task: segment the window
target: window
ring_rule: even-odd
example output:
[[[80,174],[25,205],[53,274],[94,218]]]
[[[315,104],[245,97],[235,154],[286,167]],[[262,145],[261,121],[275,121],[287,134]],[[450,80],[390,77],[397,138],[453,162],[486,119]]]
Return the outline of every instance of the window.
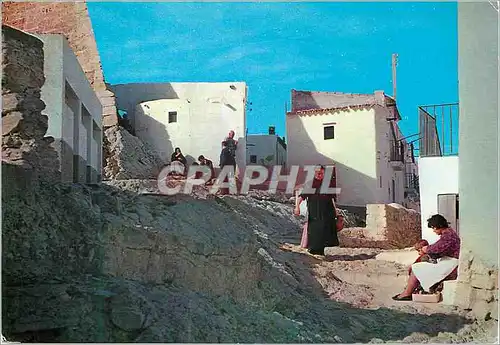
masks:
[[[382,188],[383,187],[382,184],[382,176],[379,176],[379,187]]]
[[[175,111],[171,112],[169,112],[168,115],[168,123],[172,123],[177,122],[177,112]]]
[[[324,129],[324,140],[334,139],[334,126],[325,126]]]
[[[250,163],[257,163],[257,156],[255,155],[250,155]]]

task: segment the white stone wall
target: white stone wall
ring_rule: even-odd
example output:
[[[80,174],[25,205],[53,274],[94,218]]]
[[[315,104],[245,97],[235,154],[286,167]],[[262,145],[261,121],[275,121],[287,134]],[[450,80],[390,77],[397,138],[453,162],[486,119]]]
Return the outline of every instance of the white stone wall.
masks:
[[[487,2],[459,3],[458,8],[459,40],[459,104],[460,108],[459,123],[460,218],[461,222],[461,234],[465,243],[476,255],[480,255],[487,264],[498,266],[499,237],[498,228],[498,217],[499,201],[498,196],[499,182],[498,175],[499,171],[498,128],[499,117],[498,112],[498,20],[498,12]]]
[[[460,232],[462,243],[459,268],[459,274],[453,303],[470,310],[474,316],[480,319],[494,318],[498,320],[498,263],[499,247],[498,218],[499,203],[498,194],[499,183],[498,176],[498,62],[498,34],[499,14],[489,2],[460,3],[458,5],[458,50],[460,115],[459,120],[459,151],[460,159],[458,169],[460,176]]]

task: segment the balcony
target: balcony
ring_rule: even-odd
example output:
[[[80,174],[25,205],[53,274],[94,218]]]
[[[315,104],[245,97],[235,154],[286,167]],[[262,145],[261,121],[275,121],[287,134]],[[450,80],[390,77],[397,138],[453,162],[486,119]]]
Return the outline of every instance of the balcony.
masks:
[[[419,144],[419,157],[437,157],[458,155],[458,127],[459,105],[458,103],[447,104],[419,106],[420,137]]]
[[[396,171],[401,171],[404,169],[405,159],[405,144],[401,141],[394,141],[396,142],[391,142],[390,157],[390,164],[392,168]]]

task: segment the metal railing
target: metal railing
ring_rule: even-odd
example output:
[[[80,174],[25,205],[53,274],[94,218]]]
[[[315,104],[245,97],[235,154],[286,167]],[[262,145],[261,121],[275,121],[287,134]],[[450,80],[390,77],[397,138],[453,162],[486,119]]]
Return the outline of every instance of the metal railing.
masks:
[[[395,141],[397,142],[391,142],[390,155],[390,161],[396,162],[400,162],[404,163],[405,161],[405,147],[404,143],[400,141]]]
[[[412,141],[410,144],[410,151],[411,159],[411,163],[415,163],[415,149],[414,144]]]
[[[419,188],[419,182],[418,177],[416,174],[412,173],[406,173],[405,176],[405,188],[408,189],[414,189],[418,190]]]
[[[419,157],[434,156],[445,156],[458,154],[458,127],[459,105],[458,103],[421,106],[418,107],[419,113],[419,129],[420,133],[419,148]]]

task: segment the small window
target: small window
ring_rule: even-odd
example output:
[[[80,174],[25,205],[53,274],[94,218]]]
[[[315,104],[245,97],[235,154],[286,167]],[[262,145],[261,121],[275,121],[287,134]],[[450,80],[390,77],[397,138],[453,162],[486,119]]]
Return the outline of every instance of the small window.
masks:
[[[325,126],[324,129],[324,140],[334,139],[334,126]]]
[[[379,176],[379,187],[382,188],[383,187],[382,184],[382,176]]]
[[[168,115],[168,123],[172,123],[177,122],[177,112],[175,111],[171,112],[169,112]]]
[[[257,156],[255,155],[250,155],[250,163],[256,163],[257,161]]]

